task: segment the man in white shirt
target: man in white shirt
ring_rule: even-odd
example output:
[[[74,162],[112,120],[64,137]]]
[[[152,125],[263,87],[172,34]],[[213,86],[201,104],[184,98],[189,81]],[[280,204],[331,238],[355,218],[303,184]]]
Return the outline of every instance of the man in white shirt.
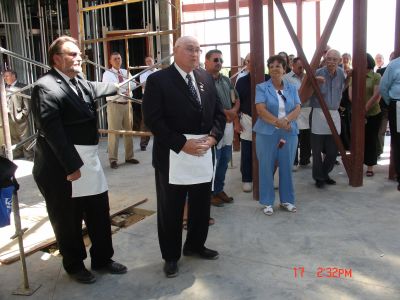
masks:
[[[300,158],[299,162],[297,150],[294,164],[296,168],[298,164],[301,166],[307,166],[310,162],[311,153],[310,134],[309,115],[310,117],[311,107],[309,107],[309,100],[302,105],[300,114],[297,120],[299,131],[299,138]],[[304,67],[301,58],[297,57],[293,59],[292,67],[292,71],[285,75],[285,77],[289,82],[293,84],[299,89],[304,78]]]
[[[107,97],[107,115],[108,129],[117,130],[132,130],[132,108],[128,100],[121,95]],[[113,52],[110,57],[109,61],[112,67],[103,74],[102,82],[112,82],[119,83],[124,81],[128,76],[127,70],[121,68],[122,60],[121,55],[117,52]],[[118,134],[108,133],[108,150],[110,165],[111,168],[116,169],[118,168],[118,152],[119,136]],[[133,138],[129,135],[124,135],[125,155],[125,163],[138,164],[138,160],[134,159],[133,144]],[[130,92],[126,85],[126,89],[121,88],[120,91],[128,96]]]
[[[146,81],[148,76],[157,71],[159,70],[155,68],[151,68],[153,69],[149,69],[142,74],[140,76],[140,82],[142,86],[142,90],[144,95]],[[149,136],[143,136],[140,141],[140,145],[141,151],[145,151],[149,142],[150,138]],[[140,130],[143,131],[148,131],[144,123],[143,118],[142,110],[140,110],[140,113],[138,117],[140,118]],[[147,67],[154,65],[154,59],[150,56],[149,56],[145,58],[145,63]]]

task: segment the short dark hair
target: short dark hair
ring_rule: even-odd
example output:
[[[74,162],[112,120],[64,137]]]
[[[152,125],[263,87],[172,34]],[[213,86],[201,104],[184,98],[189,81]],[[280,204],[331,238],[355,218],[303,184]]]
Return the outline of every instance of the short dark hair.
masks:
[[[60,53],[61,49],[62,46],[67,42],[71,42],[75,44],[75,45],[79,47],[79,44],[77,40],[76,39],[69,36],[61,36],[59,37],[53,41],[49,47],[48,53],[49,59],[49,64],[52,68],[54,65],[53,55]]]
[[[270,56],[267,61],[267,67],[269,68],[272,63],[276,61],[282,65],[283,69],[286,69],[286,65],[287,65],[286,61],[282,56],[278,55],[272,55],[274,56]]]
[[[284,51],[282,51],[277,54],[281,56],[284,55],[285,56],[286,62],[287,63],[289,63],[289,58],[288,54]]]
[[[214,54],[218,54],[222,55],[222,52],[220,50],[216,49],[211,49],[213,50],[209,50],[206,54],[205,56],[206,60],[209,60],[212,55]]]
[[[119,52],[115,51],[111,53],[110,56],[110,57],[116,55],[122,56],[121,55]]]
[[[374,59],[368,52],[367,55],[367,69],[372,70],[373,70],[376,64]]]
[[[292,63],[294,64],[298,62],[296,61],[301,61],[301,58],[300,57],[296,57],[294,59],[293,57]]]
[[[8,73],[6,72],[10,73],[15,76],[16,80],[17,78],[17,72],[12,69],[8,69],[4,71],[4,73]]]

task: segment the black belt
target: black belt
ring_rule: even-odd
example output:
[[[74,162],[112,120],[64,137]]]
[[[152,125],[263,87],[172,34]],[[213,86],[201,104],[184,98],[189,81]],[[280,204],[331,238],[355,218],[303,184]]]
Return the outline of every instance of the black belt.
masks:
[[[119,104],[123,105],[128,104],[128,102],[124,102],[112,101],[108,101],[111,103]]]

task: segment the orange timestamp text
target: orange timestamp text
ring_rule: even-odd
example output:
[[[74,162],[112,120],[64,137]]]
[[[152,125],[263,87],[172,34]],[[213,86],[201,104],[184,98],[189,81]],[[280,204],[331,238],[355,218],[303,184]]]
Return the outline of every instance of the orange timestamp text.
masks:
[[[347,269],[348,268],[332,267],[318,267],[315,272],[310,272],[314,274],[316,278],[352,278],[352,270],[351,268]],[[297,267],[293,267],[294,277],[297,278],[304,278],[306,271],[305,272],[305,267],[301,266],[295,266]]]

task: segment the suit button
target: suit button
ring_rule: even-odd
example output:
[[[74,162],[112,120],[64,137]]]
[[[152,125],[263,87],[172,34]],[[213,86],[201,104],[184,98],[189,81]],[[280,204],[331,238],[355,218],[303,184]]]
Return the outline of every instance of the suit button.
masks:
[[[201,123],[202,128],[205,124],[204,122],[201,122]]]

